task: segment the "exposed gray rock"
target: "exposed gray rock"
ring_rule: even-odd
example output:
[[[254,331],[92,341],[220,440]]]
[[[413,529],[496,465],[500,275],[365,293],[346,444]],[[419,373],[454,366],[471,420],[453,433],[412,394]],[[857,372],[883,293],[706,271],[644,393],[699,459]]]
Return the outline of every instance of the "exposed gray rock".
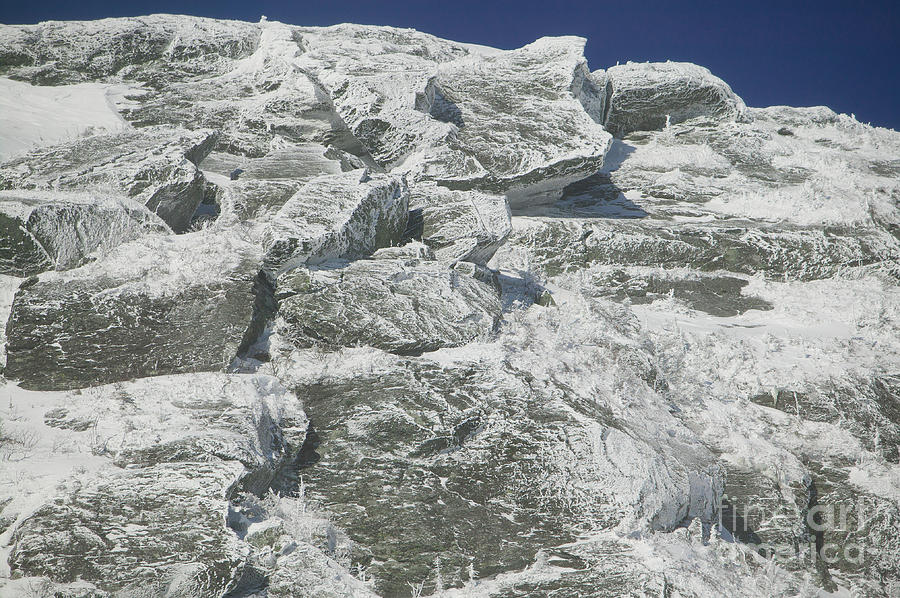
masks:
[[[510,245],[527,247],[543,271],[552,276],[564,271],[575,271],[593,264],[620,264],[673,267],[688,267],[703,271],[725,270],[745,274],[762,274],[806,280],[826,278],[848,267],[893,263],[900,258],[900,248],[892,236],[879,229],[862,229],[802,227],[791,230],[765,226],[703,224],[686,227],[661,224],[640,225],[630,221],[564,221],[549,219],[517,231],[510,239]]]
[[[677,123],[700,116],[719,118],[734,118],[744,113],[745,105],[724,81],[712,75],[707,69],[693,64],[672,62],[658,63],[630,63],[619,65],[592,74],[592,78],[601,95],[601,112],[597,114],[607,130],[617,137],[622,137],[633,131],[660,130],[668,123]]]
[[[323,264],[315,270],[298,269],[286,276],[279,285],[279,333],[296,347],[322,346],[332,348],[346,346],[367,345],[401,354],[413,354],[445,347],[461,345],[491,333],[500,319],[500,301],[495,288],[437,262],[379,259],[352,262]]]
[[[147,236],[119,247],[101,260],[67,272],[48,273],[17,291],[7,329],[7,377],[20,380],[22,387],[36,389],[68,389],[161,374],[221,370],[227,367],[241,350],[253,343],[261,332],[271,300],[271,287],[259,273],[262,257],[259,249],[229,232],[203,231],[179,236]]]
[[[266,268],[276,275],[302,264],[340,258],[352,259],[368,255],[377,249],[399,243],[407,222],[409,194],[405,181],[399,177],[384,175],[368,175],[367,170],[357,170],[342,174],[317,177],[302,187],[286,202],[273,219],[265,235],[264,243],[267,250]]]
[[[602,406],[570,389],[520,371],[471,363],[450,366],[412,359],[392,366],[387,375],[358,375],[351,379],[301,386],[296,389],[317,429],[319,461],[302,471],[307,495],[334,513],[333,520],[358,546],[356,559],[368,566],[380,595],[396,595],[405,590],[409,581],[435,587],[434,561],[439,560],[444,583],[453,586],[466,579],[470,563],[481,578],[527,566],[541,547],[562,545],[578,534],[579,521],[591,521],[592,530],[608,529],[622,523],[635,510],[644,524],[665,529],[688,516],[711,517],[696,505],[711,485],[722,484],[701,473],[703,466],[680,464],[677,459],[689,460],[690,449],[682,445],[678,459],[634,437]]]
[[[2,191],[0,195],[0,227],[3,231],[0,241],[0,273],[19,276],[30,276],[49,269],[62,270],[71,269],[108,252],[119,245],[148,233],[164,233],[171,230],[164,222],[140,204],[124,198],[81,193],[50,191]]]
[[[248,550],[225,524],[229,494],[244,472],[242,464],[215,461],[164,463],[140,469],[124,470],[86,481],[40,508],[16,529],[14,549],[9,559],[11,569],[31,576],[46,576],[63,583],[80,579],[94,582],[111,591],[143,588],[152,596],[194,596],[206,598],[221,596],[239,578]]]
[[[294,457],[304,441],[308,423],[298,399],[271,376],[206,374],[155,377],[97,387],[60,396],[43,415],[43,423],[59,437],[75,440],[94,455],[86,461],[92,469],[76,471],[50,492],[52,496],[36,509],[26,502],[27,513],[12,535],[10,563],[14,575],[45,576],[65,595],[74,590],[71,582],[93,585],[94,595],[104,596],[220,596],[243,579],[254,545],[245,543],[234,529],[234,501],[246,492],[265,493],[276,472]],[[99,456],[109,457],[113,465],[95,470]]]
[[[411,220],[415,219],[420,228],[409,233],[433,249],[438,260],[446,262],[468,261],[480,264],[486,264],[512,231],[509,207],[505,197],[484,194],[476,191],[452,191],[436,185],[420,184],[411,188],[410,198]]]
[[[0,189],[68,190],[121,193],[145,205],[177,232],[184,232],[190,224],[191,218],[204,196],[205,180],[197,165],[212,148],[216,138],[215,133],[207,130],[191,131],[160,127],[90,137],[31,152],[21,157],[12,159],[0,165]]]

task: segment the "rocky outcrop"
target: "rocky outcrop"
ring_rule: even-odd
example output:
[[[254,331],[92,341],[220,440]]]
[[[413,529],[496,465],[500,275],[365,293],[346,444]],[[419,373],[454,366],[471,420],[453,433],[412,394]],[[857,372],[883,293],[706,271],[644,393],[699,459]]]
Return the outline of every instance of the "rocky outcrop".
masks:
[[[626,432],[598,404],[588,405],[570,390],[532,378],[525,372],[469,363],[452,366],[417,360],[394,364],[389,376],[371,375],[296,388],[323,441],[317,450],[322,458],[304,472],[307,494],[334,513],[333,522],[347,531],[382,596],[403,592],[408,579],[434,586],[433,565],[439,560],[443,583],[455,585],[468,577],[469,567],[483,577],[527,565],[542,546],[563,544],[577,534],[578,521],[590,520],[594,530],[615,527],[637,509],[644,524],[666,529],[692,511],[691,502],[701,500],[700,480],[692,489],[688,469]]]
[[[73,271],[48,273],[17,291],[7,329],[7,376],[19,380],[26,389],[68,389],[161,374],[221,370],[227,367],[240,351],[256,340],[264,325],[267,301],[271,301],[271,288],[259,272],[262,257],[258,248],[233,235],[206,231],[178,236],[148,236],[118,248],[103,259]]]
[[[383,175],[370,175],[367,170],[356,170],[344,174],[318,177],[301,187],[284,205],[273,218],[265,235],[266,267],[274,276],[302,264],[340,258],[351,259],[367,255],[377,249],[398,243],[406,226],[409,194],[405,181],[398,177]]]
[[[383,259],[363,260],[350,263],[325,263],[314,269],[298,269],[286,276],[279,286],[279,334],[296,347],[320,346],[332,349],[340,347],[366,345],[401,354],[415,354],[444,347],[458,346],[490,334],[500,319],[500,303],[496,288],[440,263],[410,259],[397,259],[388,254]]]
[[[30,276],[49,269],[66,270],[79,266],[108,252],[119,245],[149,233],[164,233],[171,230],[158,217],[136,202],[123,198],[81,193],[42,191],[0,191],[0,226],[4,233],[0,242],[0,273],[18,276]]]
[[[510,245],[528,247],[540,267],[550,275],[577,270],[595,264],[626,264],[647,266],[688,267],[707,272],[721,270],[746,274],[762,274],[811,280],[829,277],[846,268],[890,262],[900,258],[900,249],[890,235],[878,229],[858,230],[836,227],[823,229],[810,227],[786,230],[763,226],[701,224],[685,227],[655,223],[651,226],[639,225],[629,221],[581,221],[571,222],[547,220],[517,231],[510,239]]]
[[[155,377],[94,387],[68,393],[63,405],[44,413],[44,424],[54,428],[82,431],[90,430],[98,445],[95,449],[111,459],[114,465],[127,469],[142,468],[160,464],[196,461],[232,461],[242,464],[251,474],[242,478],[242,487],[249,492],[265,493],[279,468],[304,441],[308,422],[297,399],[273,378],[264,376],[245,376],[198,372],[189,374]]]
[[[421,241],[434,250],[437,259],[446,262],[468,261],[482,265],[487,263],[511,232],[511,223],[509,207],[504,197],[484,194],[476,191],[452,191],[436,185],[419,184],[412,187],[410,194],[410,221],[408,235]]]
[[[117,75],[142,81],[156,87],[171,81],[200,74],[217,73],[233,59],[250,54],[259,39],[259,26],[250,23],[181,16],[151,15],[142,17],[73,22],[54,21],[31,25],[3,25],[0,30],[0,73],[15,79],[25,80],[38,85],[56,85],[103,79]]]
[[[712,75],[707,69],[693,64],[672,62],[658,63],[630,63],[618,65],[591,75],[603,101],[597,104],[600,121],[609,132],[620,138],[634,131],[660,130],[670,123],[674,124],[697,117],[734,118],[744,113],[745,105],[724,81]]]
[[[0,104],[12,108],[0,133],[0,182],[0,273],[0,288],[1,384],[0,410],[0,595],[261,597],[455,594],[486,596],[794,596],[813,592],[884,595],[897,575],[897,368],[900,340],[900,136],[822,107],[752,109],[704,68],[679,63],[629,64],[589,73],[580,37],[543,38],[518,50],[499,50],[449,41],[406,29],[354,25],[303,27],[161,16],[0,27],[0,75]],[[819,508],[849,511],[847,524],[818,530],[803,517]]]
[[[583,54],[585,39],[570,37],[541,39],[520,49],[483,56],[475,55],[441,66],[439,80],[444,103],[437,105],[440,110],[458,112],[454,119],[460,123],[445,145],[408,160],[409,166],[417,178],[427,178],[454,189],[473,189],[506,194],[514,206],[558,197],[565,184],[592,174],[598,169],[608,148],[610,137],[587,113],[580,97],[587,69]]]
[[[302,30],[310,49],[298,59],[305,69],[316,74],[330,94],[339,115],[376,163],[395,172],[408,172],[417,180],[431,180],[456,189],[477,189],[493,193],[507,193],[525,203],[547,196],[554,197],[567,182],[585,177],[599,168],[610,137],[587,113],[582,102],[587,76],[582,38],[544,38],[515,51],[483,52],[408,30],[338,25],[332,28]],[[348,45],[347,36],[351,33],[358,50]]]
[[[168,587],[180,594],[211,598],[222,595],[239,575],[248,551],[224,524],[228,507],[227,496],[242,474],[244,468],[238,463],[185,463],[167,463],[135,470],[124,470],[92,480],[40,508],[16,530],[14,553],[10,557],[10,568],[31,576],[46,576],[57,582],[92,581],[112,591],[141,589],[153,596],[164,596]]]
[[[146,128],[133,131],[90,137],[44,149],[39,149],[0,164],[0,189],[68,190],[123,194],[146,206],[177,232],[185,231],[204,196],[205,180],[197,166],[213,147],[216,135],[211,131],[191,131],[166,128]]]
[[[117,468],[83,476],[55,492],[55,496],[28,516],[16,529],[9,565],[17,575],[45,576],[56,583],[92,583],[99,591],[160,597],[174,595],[216,597],[235,587],[243,576],[252,547],[244,542],[225,524],[238,489],[266,492],[276,470],[300,448],[308,425],[298,400],[271,377],[193,374],[145,379],[70,393],[43,417],[46,426],[91,440],[93,454],[109,456]]]

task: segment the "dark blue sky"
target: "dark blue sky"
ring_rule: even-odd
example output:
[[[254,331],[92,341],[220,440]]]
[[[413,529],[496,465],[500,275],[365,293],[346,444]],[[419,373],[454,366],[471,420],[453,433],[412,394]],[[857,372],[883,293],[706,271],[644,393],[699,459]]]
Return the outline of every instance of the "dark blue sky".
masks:
[[[840,112],[855,113],[860,121],[900,129],[900,2],[830,1],[801,2],[760,0],[679,3],[658,1],[480,1],[466,0],[401,2],[340,0],[299,1],[277,0],[238,1],[224,0],[181,1],[161,0],[45,0],[26,2],[5,2],[0,9],[0,23],[31,23],[49,19],[85,19],[167,12],[256,21],[262,13],[272,19],[300,25],[324,25],[345,22],[411,27],[446,38],[507,48],[519,47],[543,35],[577,34],[588,38],[586,53],[592,70],[622,61],[681,60],[702,64],[731,84],[750,106],[825,104]]]

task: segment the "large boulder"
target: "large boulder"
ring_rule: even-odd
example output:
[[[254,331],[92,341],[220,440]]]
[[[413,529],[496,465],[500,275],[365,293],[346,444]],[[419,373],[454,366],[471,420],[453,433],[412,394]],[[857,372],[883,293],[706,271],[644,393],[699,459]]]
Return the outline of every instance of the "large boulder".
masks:
[[[30,276],[49,269],[64,270],[80,266],[90,259],[108,252],[117,246],[146,234],[171,232],[169,227],[157,216],[138,203],[126,198],[71,192],[39,191],[2,191],[0,195],[0,229],[4,233],[0,239],[0,273],[19,276]]]
[[[551,277],[566,271],[574,272],[593,265],[655,266],[670,269],[687,267],[706,272],[725,270],[731,272],[807,280],[826,278],[850,267],[894,263],[900,258],[900,248],[893,237],[885,231],[871,228],[856,230],[845,227],[809,227],[786,230],[767,225],[704,222],[687,226],[658,222],[639,224],[631,220],[573,220],[546,219],[532,222],[513,233],[504,249],[510,258],[517,248],[526,248],[535,266]]]
[[[68,393],[61,405],[44,413],[44,425],[55,428],[82,431],[90,430],[98,445],[97,449],[122,468],[146,467],[162,463],[222,460],[240,462],[252,474],[242,480],[242,486],[255,492],[265,492],[278,469],[303,442],[308,423],[298,400],[272,377],[200,372],[188,374],[153,377],[83,389]]]
[[[708,69],[689,63],[668,62],[662,63],[630,63],[619,65],[591,74],[596,86],[601,91],[600,118],[606,129],[617,137],[622,137],[633,131],[654,130],[662,129],[668,123],[676,123],[696,117],[733,118],[742,114],[745,109],[744,103],[725,82],[711,74]]]
[[[18,289],[7,328],[7,377],[20,380],[23,387],[34,389],[67,389],[161,374],[223,370],[260,335],[271,304],[271,286],[259,272],[263,256],[257,246],[243,240],[235,232],[207,230],[180,236],[150,235],[117,248],[103,259],[71,271],[46,273]]]
[[[413,354],[445,347],[461,345],[492,332],[500,319],[500,302],[496,288],[465,273],[450,268],[443,263],[394,257],[389,251],[384,259],[362,260],[350,263],[326,263],[315,269],[298,269],[286,276],[279,286],[279,333],[293,345],[302,348],[316,346],[331,348],[366,345],[401,354]]]
[[[565,184],[585,177],[599,169],[610,142],[610,135],[586,112],[585,101],[594,95],[584,90],[592,87],[583,53],[585,39],[576,37],[540,38],[521,49],[486,55],[473,55],[441,66],[438,81],[439,94],[428,110],[439,113],[433,118],[450,120],[456,129],[444,147],[426,150],[406,162],[417,178],[427,178],[456,189],[478,189],[494,193],[506,193],[512,205],[539,201],[547,197],[555,199]]]
[[[586,521],[594,532],[624,524],[629,531],[645,526],[666,531],[692,515],[712,519],[698,504],[713,497],[716,484],[699,465],[688,465],[690,450],[683,445],[679,456],[643,441],[610,414],[607,408],[561,383],[550,383],[523,371],[496,365],[489,353],[474,361],[452,364],[410,358],[385,370],[297,386],[320,442],[315,451],[320,458],[303,471],[306,494],[333,513],[333,521],[357,544],[353,559],[367,566],[381,595],[400,595],[409,582],[435,588],[435,566],[448,586],[457,585],[475,571],[480,578],[526,567],[540,550],[565,544],[575,538]],[[669,414],[669,423],[681,438],[684,432]]]
[[[216,462],[164,463],[140,469],[124,470],[92,479],[44,505],[18,527],[15,533],[15,546],[9,560],[10,568],[20,574],[48,577],[57,582],[92,581],[110,591],[143,589],[151,596],[177,595],[210,598],[223,595],[240,575],[248,550],[225,524],[228,508],[227,496],[245,471],[241,463]]]
[[[503,196],[490,195],[475,191],[452,191],[436,185],[420,184],[412,187],[410,193],[410,220],[409,235],[420,240],[434,250],[437,259],[448,262],[468,261],[482,265],[486,264],[512,231],[509,204]]]
[[[60,458],[59,482],[36,493],[33,480],[24,490],[11,480],[0,480],[0,520],[14,523],[9,535],[10,567],[15,576],[46,576],[62,594],[89,583],[99,595],[184,596],[219,596],[240,584],[255,546],[235,531],[235,502],[247,493],[265,494],[277,472],[294,458],[304,441],[308,422],[298,399],[271,376],[210,373],[148,378],[67,393],[32,395],[43,408],[31,411],[19,425],[40,430],[55,443],[37,444],[38,459]],[[65,476],[66,463],[80,464]],[[5,588],[15,594],[15,582]]]
[[[374,160],[384,168],[410,173],[417,180],[432,180],[456,188],[509,193],[525,202],[556,193],[568,182],[587,176],[599,168],[611,137],[586,113],[585,102],[593,104],[596,98],[583,55],[584,39],[571,37],[541,39],[515,51],[483,51],[412,31],[378,27],[338,26],[332,28],[301,30],[310,50],[298,58],[306,70],[315,74],[330,94],[338,114]]]
[[[292,268],[306,263],[335,259],[353,259],[367,255],[378,249],[399,243],[407,224],[409,195],[405,180],[395,176],[369,174],[368,170],[362,169],[342,174],[317,177],[302,187],[289,199],[272,219],[265,234],[264,244],[267,250],[266,268],[276,276]]]
[[[197,166],[213,147],[216,137],[214,132],[207,130],[191,131],[166,127],[149,127],[118,133],[89,137],[34,151],[0,164],[0,189],[68,190],[121,193],[145,205],[177,232],[184,232],[189,226],[193,215],[204,196],[206,181]]]

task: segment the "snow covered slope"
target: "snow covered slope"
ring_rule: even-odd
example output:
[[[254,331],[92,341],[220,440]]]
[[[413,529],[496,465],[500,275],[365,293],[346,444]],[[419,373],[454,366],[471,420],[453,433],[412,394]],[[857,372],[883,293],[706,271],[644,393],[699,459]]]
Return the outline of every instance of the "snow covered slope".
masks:
[[[0,27],[0,596],[289,598],[312,596],[897,596],[900,578],[900,133],[869,127],[826,108],[748,108],[726,83],[696,64],[629,63],[590,72],[578,37],[542,38],[514,51],[472,46],[405,29],[347,24],[324,28],[152,14],[144,17]]]

